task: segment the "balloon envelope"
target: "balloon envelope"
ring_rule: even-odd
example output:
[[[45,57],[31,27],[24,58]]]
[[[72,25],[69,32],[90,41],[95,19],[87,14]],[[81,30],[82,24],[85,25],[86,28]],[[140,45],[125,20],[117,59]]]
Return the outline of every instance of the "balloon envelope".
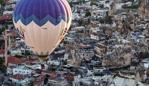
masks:
[[[46,56],[50,54],[58,45],[66,34],[69,28],[71,23],[72,15],[71,9],[67,1],[65,0],[20,0],[17,5],[14,12],[13,17],[13,21],[16,28],[25,41],[25,42],[37,55]]]

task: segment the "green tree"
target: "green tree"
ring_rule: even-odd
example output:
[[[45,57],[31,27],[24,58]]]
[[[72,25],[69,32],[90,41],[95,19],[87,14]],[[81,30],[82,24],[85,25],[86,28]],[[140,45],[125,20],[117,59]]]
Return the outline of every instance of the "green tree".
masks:
[[[0,86],[2,86],[2,82],[0,80]]]
[[[29,81],[31,82],[27,85],[30,86],[34,86],[34,82],[33,81]]]
[[[91,0],[90,6],[91,5],[98,5],[97,2],[97,0]]]
[[[5,30],[5,29],[4,25],[1,29],[0,27],[0,35],[2,35],[2,34]]]
[[[110,16],[106,16],[104,19],[104,23],[112,24],[112,17]]]
[[[86,17],[91,16],[91,14],[88,10],[85,15]]]
[[[4,4],[4,0],[0,0],[0,4]]]
[[[4,64],[4,59],[2,58],[0,58],[0,71],[4,73],[6,72],[6,66]]]
[[[4,59],[2,58],[0,58],[0,65],[3,65],[4,61]]]

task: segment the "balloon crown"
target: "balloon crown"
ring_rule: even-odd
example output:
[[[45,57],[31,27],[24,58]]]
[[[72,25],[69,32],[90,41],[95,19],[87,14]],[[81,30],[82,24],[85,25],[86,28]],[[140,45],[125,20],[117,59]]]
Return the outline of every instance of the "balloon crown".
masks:
[[[67,9],[64,4],[61,0],[20,0],[16,6],[16,8],[13,14],[13,19],[15,23],[19,21],[20,20],[23,24],[27,25],[33,21],[40,26],[41,26],[48,22],[48,21],[55,25],[59,24],[62,21],[60,20],[68,21],[67,17],[68,19],[66,12],[65,14],[65,9]]]

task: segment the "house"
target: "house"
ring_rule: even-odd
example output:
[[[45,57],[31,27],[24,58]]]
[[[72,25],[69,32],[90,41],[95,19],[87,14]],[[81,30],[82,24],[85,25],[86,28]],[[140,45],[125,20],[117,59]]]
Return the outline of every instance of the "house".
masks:
[[[33,71],[33,70],[30,69],[24,66],[17,66],[19,67],[13,68],[13,75],[18,75],[16,74],[25,75],[31,75]]]
[[[144,68],[147,69],[149,68],[149,59],[147,58],[145,59],[140,63],[143,64]]]
[[[96,35],[92,34],[90,35],[91,39],[95,40],[99,40],[99,37]]]
[[[75,51],[77,52],[75,54],[78,58],[83,59],[84,58],[89,59],[94,56],[94,52],[93,49],[80,49]]]
[[[7,57],[7,62],[8,66],[14,64],[14,65],[21,64],[24,62],[20,59],[16,57],[10,56],[11,57]]]
[[[128,77],[124,78],[126,77],[117,76],[113,79],[114,85],[115,86],[123,86],[121,85],[128,86],[138,86],[136,85],[140,86],[144,86],[144,84],[139,81],[138,81],[134,79],[128,78],[130,77],[126,78]]]
[[[15,65],[12,65],[8,67],[7,70],[7,74],[14,75],[18,75],[16,74],[23,75],[27,75],[31,76],[31,75],[33,72],[33,70],[23,65],[17,65],[19,66]]]
[[[16,86],[19,85],[23,86],[27,86],[30,82],[32,79],[33,78],[27,77],[26,77],[22,75],[16,74],[18,75],[12,75],[14,76],[10,77],[10,80],[12,80],[13,84],[14,82]]]

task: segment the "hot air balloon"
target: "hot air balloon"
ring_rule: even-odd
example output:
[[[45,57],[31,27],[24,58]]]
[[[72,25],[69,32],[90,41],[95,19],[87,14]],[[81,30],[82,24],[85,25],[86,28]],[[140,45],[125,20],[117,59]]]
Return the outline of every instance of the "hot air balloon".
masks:
[[[56,48],[67,33],[67,32],[69,29],[71,24],[72,14],[71,9],[67,1],[68,0],[20,0],[16,6],[16,7],[13,14],[13,19],[14,25],[16,29],[23,38],[26,44],[33,50],[36,55],[38,55],[41,60],[46,60],[48,55]]]

